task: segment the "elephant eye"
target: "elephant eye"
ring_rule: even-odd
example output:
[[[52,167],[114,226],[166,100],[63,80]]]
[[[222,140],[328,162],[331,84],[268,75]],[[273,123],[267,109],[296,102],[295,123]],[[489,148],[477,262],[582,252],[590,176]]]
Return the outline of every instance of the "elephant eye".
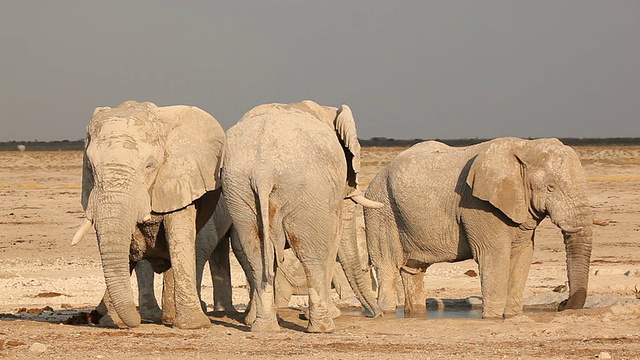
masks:
[[[148,162],[145,168],[147,169],[145,170],[151,171],[155,170],[157,167],[156,163],[152,161]]]
[[[553,183],[549,183],[547,186],[547,190],[550,192],[551,192],[555,191],[556,187],[557,186]]]

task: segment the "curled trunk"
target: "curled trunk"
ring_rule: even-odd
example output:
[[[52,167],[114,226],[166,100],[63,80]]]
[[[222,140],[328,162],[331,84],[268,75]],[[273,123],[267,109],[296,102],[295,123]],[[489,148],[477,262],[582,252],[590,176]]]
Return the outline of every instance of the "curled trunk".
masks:
[[[129,327],[136,327],[140,325],[141,318],[135,307],[130,281],[130,273],[129,256],[131,240],[136,223],[136,212],[122,205],[131,202],[123,199],[110,199],[98,202],[99,206],[95,211],[94,221],[107,289],[113,306],[121,320]]]
[[[356,204],[349,200],[343,201],[341,229],[341,237],[338,249],[338,257],[348,281],[356,296],[368,312],[369,311],[375,318],[383,313],[379,308],[372,289],[370,280],[366,276],[366,271],[362,269],[361,263],[358,251],[356,231],[355,210]]]

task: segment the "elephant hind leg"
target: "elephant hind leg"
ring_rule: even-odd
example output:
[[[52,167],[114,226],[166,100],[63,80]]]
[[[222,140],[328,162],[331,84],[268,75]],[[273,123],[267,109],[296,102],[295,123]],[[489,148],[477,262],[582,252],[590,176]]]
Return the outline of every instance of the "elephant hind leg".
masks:
[[[258,234],[258,229],[255,222],[249,221],[243,222],[235,220],[234,225],[234,234],[237,239],[237,243],[234,248],[239,244],[244,256],[242,261],[246,261],[249,271],[246,275],[250,284],[251,293],[250,308],[248,308],[246,322],[251,323],[251,332],[272,332],[279,331],[280,329],[277,319],[274,301],[274,276],[264,268],[263,257],[266,257],[264,246],[271,246],[271,244],[263,244]],[[266,259],[265,263],[269,263],[273,264],[273,259]]]
[[[309,322],[307,328],[307,332],[331,332],[335,329],[332,315],[337,315],[330,311],[330,301],[329,288],[334,264],[337,253],[337,245],[336,241],[338,218],[329,215],[325,218],[319,219],[319,216],[299,218],[285,226],[288,240],[294,252],[302,264],[306,277],[309,296]],[[317,227],[307,223],[308,221],[315,222],[320,221],[328,226]]]

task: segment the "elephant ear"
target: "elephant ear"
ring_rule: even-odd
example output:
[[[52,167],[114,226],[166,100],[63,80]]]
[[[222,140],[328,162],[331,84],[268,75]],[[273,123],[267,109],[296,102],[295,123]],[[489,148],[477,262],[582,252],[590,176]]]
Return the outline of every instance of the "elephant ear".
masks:
[[[525,190],[523,176],[524,172],[523,164],[516,154],[515,144],[509,140],[505,142],[496,142],[490,145],[487,150],[478,154],[471,165],[466,180],[467,184],[471,187],[473,196],[489,202],[516,223],[521,224],[527,220],[529,208]]]
[[[155,182],[150,190],[152,211],[159,213],[164,213],[183,208],[202,196],[208,191],[214,190],[220,187],[219,169],[221,162],[221,156],[224,144],[224,131],[216,120],[203,110],[189,106],[171,106],[157,108],[158,121],[163,122],[167,130],[164,142],[164,161],[159,167]]]
[[[110,107],[97,107],[94,111],[92,115],[92,119],[87,127],[87,134],[85,140],[85,147],[83,155],[82,180],[82,188],[81,203],[84,210],[87,210],[89,201],[89,198],[94,186],[94,180],[92,171],[91,167],[86,151],[88,147],[91,140],[91,133],[92,125],[95,121],[94,118],[101,112],[105,110],[110,110]]]
[[[351,110],[348,105],[342,104],[338,110],[334,125],[337,134],[345,151],[348,169],[347,180],[349,186],[355,188],[357,187],[357,175],[360,171],[360,157],[361,149],[357,135],[355,121]]]
[[[84,210],[87,210],[89,201],[89,198],[94,186],[94,179],[93,175],[86,152],[86,148],[89,139],[87,138],[85,146],[85,150],[83,156],[82,179],[82,190],[81,203]]]

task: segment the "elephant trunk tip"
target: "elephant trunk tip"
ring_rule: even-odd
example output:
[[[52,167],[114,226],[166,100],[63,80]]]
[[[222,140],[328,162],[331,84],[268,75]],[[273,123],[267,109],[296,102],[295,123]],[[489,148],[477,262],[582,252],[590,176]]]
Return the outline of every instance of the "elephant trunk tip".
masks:
[[[134,328],[140,326],[141,324],[141,316],[136,311],[136,313],[132,318],[122,319],[125,324],[126,325],[130,328]]]
[[[569,296],[569,298],[561,302],[558,306],[558,311],[573,309],[582,309],[586,301],[587,293],[585,288],[580,288]]]
[[[371,312],[372,314],[371,318],[376,318],[383,317],[384,315],[382,311],[376,306]]]

